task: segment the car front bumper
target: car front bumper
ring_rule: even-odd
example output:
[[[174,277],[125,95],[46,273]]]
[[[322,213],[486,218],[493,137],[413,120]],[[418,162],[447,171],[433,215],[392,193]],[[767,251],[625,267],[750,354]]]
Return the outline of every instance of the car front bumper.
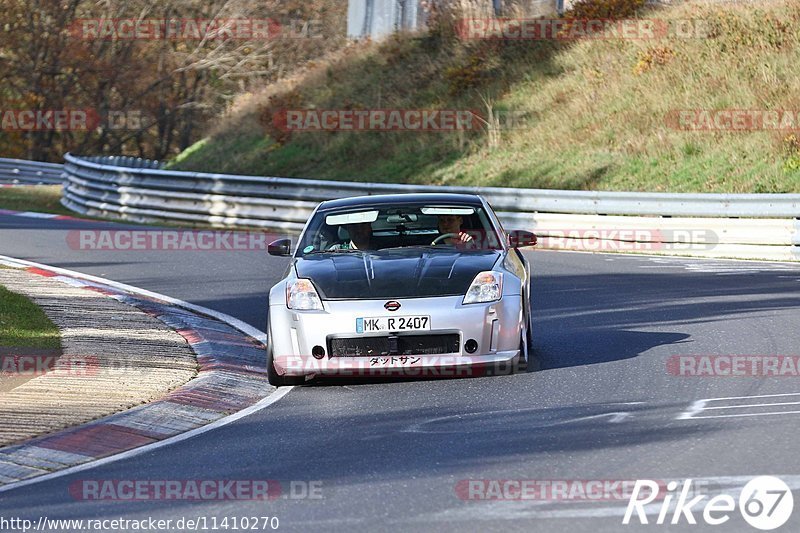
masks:
[[[481,375],[491,368],[495,372],[510,371],[512,363],[520,352],[521,329],[523,322],[522,302],[520,295],[506,295],[498,302],[463,305],[461,296],[395,300],[402,304],[397,312],[389,312],[383,307],[387,300],[365,300],[325,301],[323,311],[297,311],[288,309],[283,301],[270,303],[270,344],[275,368],[278,374],[288,376],[305,376],[309,379],[318,376],[451,377]],[[334,337],[361,338],[371,335],[380,336],[388,333],[374,334],[356,333],[357,318],[409,315],[430,316],[431,330],[396,333],[399,335],[430,335],[443,334],[458,335],[458,350],[447,353],[429,354],[389,353],[342,357],[331,356],[329,340]],[[472,354],[466,350],[465,343],[471,339],[477,342],[477,349]]]

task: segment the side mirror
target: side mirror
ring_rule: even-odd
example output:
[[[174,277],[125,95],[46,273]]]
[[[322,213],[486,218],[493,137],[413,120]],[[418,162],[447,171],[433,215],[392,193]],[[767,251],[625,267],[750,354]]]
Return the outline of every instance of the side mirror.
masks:
[[[287,256],[291,255],[291,250],[292,240],[288,238],[280,239],[271,242],[268,246],[268,254],[275,256]]]
[[[516,248],[531,247],[537,245],[537,238],[535,234],[531,232],[523,230],[512,230],[507,232],[508,236],[509,244],[512,248]]]

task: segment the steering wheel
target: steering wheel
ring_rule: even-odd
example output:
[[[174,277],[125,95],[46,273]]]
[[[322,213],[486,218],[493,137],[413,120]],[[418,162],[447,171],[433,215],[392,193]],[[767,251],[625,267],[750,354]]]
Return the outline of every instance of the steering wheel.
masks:
[[[445,239],[450,238],[458,238],[459,234],[455,233],[447,233],[442,235],[441,235],[434,239],[431,244],[432,245],[434,246]]]

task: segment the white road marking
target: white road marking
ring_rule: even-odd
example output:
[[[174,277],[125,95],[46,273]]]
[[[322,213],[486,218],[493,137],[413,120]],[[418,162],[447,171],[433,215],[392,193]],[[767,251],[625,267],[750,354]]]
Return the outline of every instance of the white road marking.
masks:
[[[706,273],[720,275],[733,275],[737,274],[782,271],[800,271],[800,264],[785,262],[775,262],[748,260],[715,259],[701,260],[682,258],[646,257],[642,258],[642,262],[656,263],[652,265],[642,264],[639,268],[661,268],[666,267],[681,268],[691,272]]]
[[[410,425],[399,432],[408,433],[428,433],[433,434],[462,433],[473,431],[485,431],[481,428],[472,429],[460,427],[456,430],[428,428],[429,425],[454,420],[464,421],[464,419],[482,417],[494,415],[502,415],[517,414],[531,411],[536,412],[542,411],[542,408],[526,408],[490,411],[475,412],[437,417]],[[610,412],[587,415],[562,419],[544,420],[529,427],[543,428],[608,417],[608,423],[619,423],[633,416],[629,411],[610,411]],[[601,406],[622,405],[639,405],[645,402],[620,402],[601,404]],[[596,406],[582,406],[587,408]]]
[[[700,419],[725,418],[747,417],[760,416],[790,415],[788,414],[800,414],[800,411],[781,411],[777,412],[753,413],[747,413],[724,415],[696,416],[691,419]]]
[[[631,413],[627,412],[621,412],[617,413],[609,413],[611,416],[610,423],[618,423],[623,421],[630,417],[631,417]],[[606,415],[598,415],[601,416],[608,416]]]
[[[695,401],[683,412],[675,418],[679,420],[694,420],[701,419],[764,416],[772,416],[800,414],[800,411],[794,410],[774,411],[755,413],[711,414],[702,414],[711,411],[778,407],[794,405],[800,405],[800,401],[794,402],[771,402],[767,401],[742,404],[732,403],[741,400],[751,402],[755,400],[794,397],[799,397],[800,393],[779,393],[775,394],[710,398]],[[727,402],[729,405],[713,405],[713,402]]]
[[[692,403],[688,409],[676,417],[678,420],[692,419],[695,415],[703,410],[706,404],[706,400],[699,400]]]
[[[777,403],[755,404],[736,405],[724,406],[705,407],[705,410],[732,409],[743,408],[774,406],[798,405],[800,402],[779,402]]]
[[[757,398],[771,398],[791,396],[800,396],[800,393],[777,393],[773,394],[758,395],[746,396],[741,396],[725,397],[715,398],[704,400],[707,401],[718,401],[741,400],[747,400]]]

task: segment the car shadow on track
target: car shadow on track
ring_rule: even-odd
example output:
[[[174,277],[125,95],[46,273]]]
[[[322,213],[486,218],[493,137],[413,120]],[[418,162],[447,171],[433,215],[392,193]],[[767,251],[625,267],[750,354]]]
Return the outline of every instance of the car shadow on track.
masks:
[[[689,334],[673,332],[647,332],[608,328],[599,328],[543,334],[541,338],[534,341],[534,352],[539,364],[537,370],[542,370],[595,364],[634,358],[655,347],[684,343],[690,338]]]

